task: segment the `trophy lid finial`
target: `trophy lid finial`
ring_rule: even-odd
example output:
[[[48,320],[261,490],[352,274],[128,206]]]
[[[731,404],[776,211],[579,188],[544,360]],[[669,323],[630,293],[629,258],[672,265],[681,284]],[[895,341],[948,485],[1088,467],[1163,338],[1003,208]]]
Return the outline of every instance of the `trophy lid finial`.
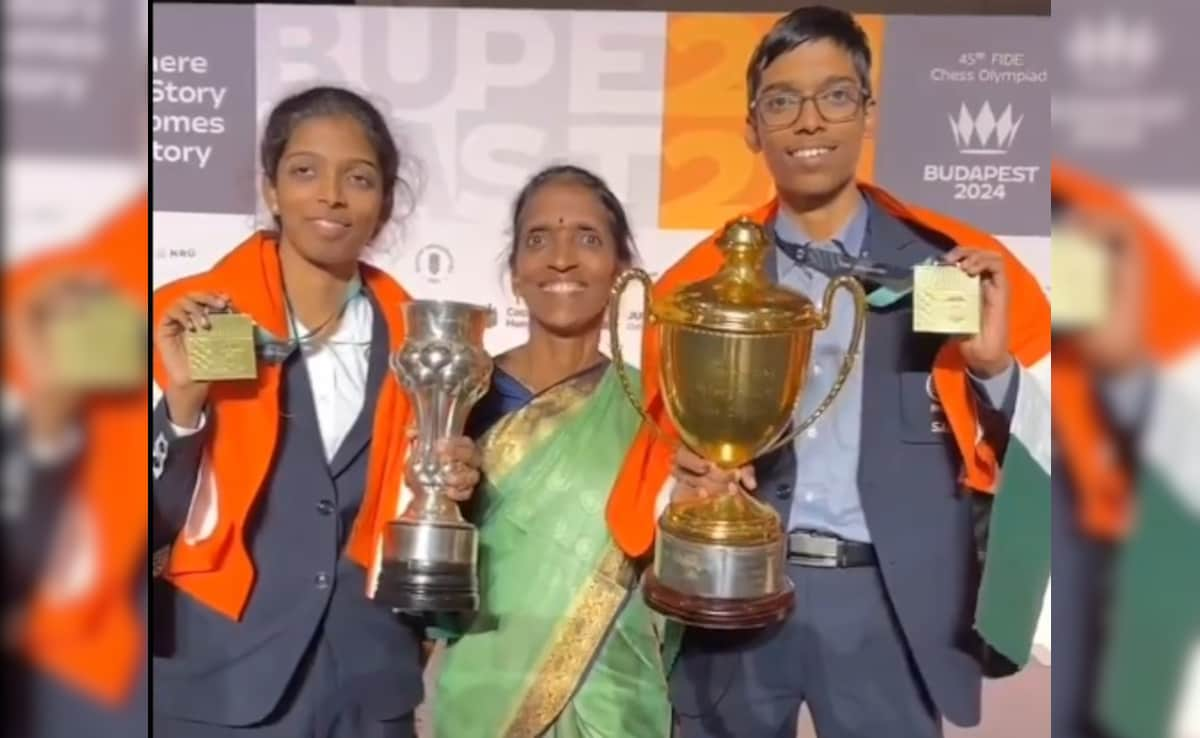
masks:
[[[765,248],[767,240],[762,227],[748,217],[743,215],[727,224],[726,228],[720,239],[720,246],[725,250],[755,250]]]
[[[707,329],[749,333],[762,333],[814,328],[820,320],[811,300],[805,295],[775,284],[768,273],[766,263],[772,244],[763,226],[745,215],[727,223],[717,240],[724,257],[720,270],[711,277],[679,287],[652,307],[655,318],[664,323],[693,326]]]

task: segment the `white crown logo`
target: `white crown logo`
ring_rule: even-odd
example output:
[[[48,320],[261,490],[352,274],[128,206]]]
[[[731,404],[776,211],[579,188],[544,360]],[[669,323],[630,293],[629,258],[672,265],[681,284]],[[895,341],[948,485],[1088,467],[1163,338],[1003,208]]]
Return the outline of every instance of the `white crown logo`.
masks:
[[[1127,21],[1115,12],[1093,20],[1083,18],[1076,22],[1064,41],[1063,53],[1078,75],[1095,84],[1122,85],[1136,82],[1152,69],[1161,54],[1160,38],[1150,20]]]
[[[1011,146],[1023,120],[1023,115],[1013,119],[1012,105],[1007,105],[997,119],[989,102],[985,101],[976,115],[972,116],[965,103],[961,105],[957,117],[952,115],[948,116],[955,142],[961,153],[993,155],[1006,153]]]

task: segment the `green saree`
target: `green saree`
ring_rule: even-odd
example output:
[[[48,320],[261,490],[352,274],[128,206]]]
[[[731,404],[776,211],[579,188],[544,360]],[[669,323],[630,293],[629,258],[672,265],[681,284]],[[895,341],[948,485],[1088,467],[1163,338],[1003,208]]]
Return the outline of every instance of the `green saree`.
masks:
[[[605,504],[620,463],[638,427],[639,417],[621,391],[614,369],[601,367],[558,384],[499,420],[480,440],[485,478],[479,490],[481,613],[447,650],[434,695],[434,736],[440,738],[667,738],[671,733],[664,653],[673,653],[680,633],[644,605],[633,564],[614,546],[605,524]]]

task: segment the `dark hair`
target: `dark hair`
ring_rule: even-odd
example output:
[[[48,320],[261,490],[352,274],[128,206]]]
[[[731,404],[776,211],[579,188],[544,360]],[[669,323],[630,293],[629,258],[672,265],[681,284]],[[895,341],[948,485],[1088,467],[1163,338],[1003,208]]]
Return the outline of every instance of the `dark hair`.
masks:
[[[826,39],[835,43],[851,55],[859,80],[867,94],[871,94],[870,72],[872,63],[871,52],[866,33],[850,13],[826,6],[814,5],[797,9],[778,20],[757,46],[748,65],[746,74],[748,101],[752,103],[758,92],[763,73],[777,58],[806,43]]]
[[[609,215],[611,234],[616,244],[618,260],[631,265],[637,260],[636,245],[627,216],[621,203],[602,178],[584,168],[568,164],[549,166],[536,174],[523,186],[515,201],[512,211],[512,238],[507,258],[509,269],[515,268],[519,238],[519,228],[521,216],[530,198],[546,185],[562,183],[576,184],[591,190]]]
[[[276,105],[268,117],[260,146],[260,159],[264,174],[273,185],[276,181],[278,166],[288,142],[296,129],[302,123],[313,118],[347,116],[361,125],[377,156],[383,182],[383,211],[379,228],[394,215],[397,187],[404,193],[406,206],[412,205],[413,189],[400,175],[401,166],[405,163],[384,116],[373,104],[363,97],[347,89],[330,86],[317,86],[287,97]]]

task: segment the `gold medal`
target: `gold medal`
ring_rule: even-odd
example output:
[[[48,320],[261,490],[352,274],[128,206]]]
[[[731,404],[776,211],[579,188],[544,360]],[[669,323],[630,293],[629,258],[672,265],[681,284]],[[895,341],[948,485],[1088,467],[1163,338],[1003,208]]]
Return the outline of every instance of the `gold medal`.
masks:
[[[1108,317],[1111,270],[1109,254],[1103,245],[1091,242],[1087,236],[1071,229],[1057,228],[1051,234],[1051,285],[1050,298],[1052,313],[1052,324],[1056,327],[1079,329],[1093,327],[1103,322]]]
[[[147,322],[145,316],[118,295],[104,294],[89,299],[76,311],[58,318],[49,327],[49,339],[52,365],[51,369],[62,383],[77,390],[104,391],[126,390],[144,386],[146,373]]]
[[[222,381],[252,379],[257,378],[257,370],[253,322],[249,316],[239,313],[219,313],[207,315],[211,328],[189,332],[184,336],[191,377],[194,381]]]
[[[920,265],[914,267],[913,298],[913,331],[921,333],[968,335],[978,334],[981,328],[982,289],[979,277],[972,277],[955,265]]]

